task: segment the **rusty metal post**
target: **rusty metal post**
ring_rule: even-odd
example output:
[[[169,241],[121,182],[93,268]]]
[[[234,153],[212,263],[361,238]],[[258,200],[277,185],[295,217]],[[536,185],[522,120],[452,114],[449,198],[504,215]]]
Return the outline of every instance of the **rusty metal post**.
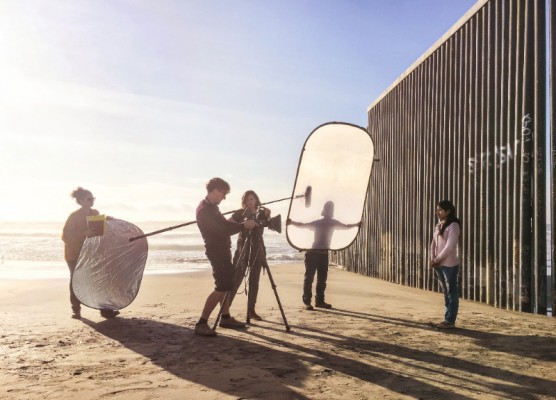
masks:
[[[550,111],[549,115],[550,121],[550,134],[551,158],[550,162],[551,168],[550,195],[548,201],[548,205],[551,211],[550,228],[551,237],[549,250],[550,254],[551,281],[552,297],[551,301],[552,315],[556,315],[556,277],[555,269],[556,251],[553,230],[556,223],[555,201],[556,197],[556,143],[554,105],[554,101],[556,101],[556,59],[555,55],[556,49],[556,8],[553,0],[551,0],[549,12],[550,17],[549,49],[550,47],[550,67],[549,96]]]

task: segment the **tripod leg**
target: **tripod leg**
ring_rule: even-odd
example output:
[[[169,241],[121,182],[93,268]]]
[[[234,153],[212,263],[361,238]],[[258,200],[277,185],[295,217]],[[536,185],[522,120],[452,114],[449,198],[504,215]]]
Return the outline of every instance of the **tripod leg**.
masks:
[[[226,292],[226,293],[221,303],[214,325],[212,329],[215,330],[220,320],[224,306],[228,300],[229,296],[229,292]]]
[[[246,323],[250,324],[250,319],[249,304],[249,300],[247,303],[246,319]]]
[[[278,293],[271,273],[268,264],[265,259],[263,263],[263,267],[266,271],[268,274],[269,279],[276,298],[284,323],[287,332],[289,332],[291,328],[290,327],[287,321]]]

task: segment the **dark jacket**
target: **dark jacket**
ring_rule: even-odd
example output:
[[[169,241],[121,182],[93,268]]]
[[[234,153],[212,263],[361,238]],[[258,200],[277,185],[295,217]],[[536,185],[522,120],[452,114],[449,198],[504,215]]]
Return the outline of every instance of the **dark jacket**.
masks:
[[[264,226],[259,225],[251,230],[242,227],[238,239],[237,247],[242,248],[248,235],[250,234],[250,231],[252,231],[251,235],[252,234],[256,233],[258,237],[259,237],[264,247],[264,242],[262,237],[264,230]],[[245,209],[239,209],[232,214],[231,219],[237,222],[243,222],[244,218]],[[264,213],[262,213],[262,217],[258,220],[264,222],[269,220]]]
[[[262,253],[259,254],[257,251],[246,253],[250,255],[246,262],[250,265],[257,261],[252,257],[257,257],[258,260],[266,260],[266,250],[263,237],[264,227],[259,225],[250,230],[243,227],[242,228],[239,234],[237,242],[236,252],[234,256],[234,265],[236,264],[241,252],[245,245],[248,238],[251,237],[252,241],[250,242],[254,250],[259,249],[258,245],[262,245]],[[232,214],[231,219],[237,222],[243,222],[245,219],[245,209],[239,209]],[[262,213],[258,219],[258,222],[264,222],[268,221],[266,214]]]
[[[231,244],[231,240],[230,236],[236,234],[242,229],[243,225],[228,221],[220,212],[218,206],[211,204],[206,198],[200,202],[196,212],[196,220],[205,244],[206,254],[217,256],[230,254]]]

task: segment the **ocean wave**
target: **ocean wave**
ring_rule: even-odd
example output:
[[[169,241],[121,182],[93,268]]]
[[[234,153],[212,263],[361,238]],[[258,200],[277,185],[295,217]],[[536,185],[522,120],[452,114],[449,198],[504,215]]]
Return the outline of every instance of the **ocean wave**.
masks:
[[[146,264],[177,264],[190,263],[194,264],[203,263],[208,263],[208,259],[203,255],[191,256],[193,255],[186,255],[180,256],[176,255],[171,257],[167,256],[157,255],[156,254],[151,257],[150,254]]]
[[[34,267],[39,263],[41,267],[56,266],[61,266],[64,272],[67,268],[64,259],[64,245],[61,239],[61,228],[60,223],[21,223],[19,224],[3,224],[0,228],[0,267],[5,267],[17,266],[17,268]],[[176,231],[172,233],[166,233],[148,238],[149,248],[147,267],[160,268],[183,268],[187,265],[194,266],[210,266],[206,256],[203,240],[197,228],[186,231]],[[265,238],[268,263],[274,264],[298,262],[303,259],[304,254],[292,248],[286,241],[283,235],[269,233]],[[152,223],[141,227],[147,232],[151,231],[143,228],[150,228],[159,229],[165,223]],[[232,240],[232,255],[235,250],[237,240],[235,236]]]
[[[170,244],[161,244],[157,243],[155,244],[149,244],[149,250],[154,251],[205,251],[204,245],[200,244],[191,244],[187,245],[175,244],[174,243]]]
[[[164,232],[150,236],[148,238],[149,240],[158,239],[164,240],[169,239],[182,239],[192,237],[199,237],[201,233],[197,232]],[[154,230],[143,230],[144,234],[148,234],[152,232],[154,232]]]
[[[19,238],[23,238],[27,237],[32,238],[42,238],[49,239],[56,238],[61,240],[62,232],[9,232],[0,232],[0,237],[7,238],[5,237]]]
[[[295,254],[267,254],[267,260],[270,261],[294,261],[303,260],[304,258],[303,254],[293,253]]]

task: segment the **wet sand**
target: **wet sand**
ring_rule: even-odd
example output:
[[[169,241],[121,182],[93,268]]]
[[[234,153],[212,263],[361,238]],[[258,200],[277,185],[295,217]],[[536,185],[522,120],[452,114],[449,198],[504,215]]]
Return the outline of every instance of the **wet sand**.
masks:
[[[210,271],[167,275],[145,275],[138,298],[116,318],[106,321],[97,311],[84,307],[81,321],[70,318],[68,280],[0,281],[0,399],[327,399],[556,399],[556,319],[535,315],[502,310],[462,300],[457,330],[439,331],[429,326],[428,321],[442,321],[443,295],[405,287],[335,269],[330,270],[326,300],[335,307],[331,310],[306,311],[301,306],[302,264],[272,266],[272,274],[291,331],[287,332],[267,275],[262,275],[257,310],[264,320],[256,321],[243,331],[218,328],[216,339],[193,335],[193,327],[213,283]],[[246,295],[240,294],[232,307],[232,315],[245,319]]]

